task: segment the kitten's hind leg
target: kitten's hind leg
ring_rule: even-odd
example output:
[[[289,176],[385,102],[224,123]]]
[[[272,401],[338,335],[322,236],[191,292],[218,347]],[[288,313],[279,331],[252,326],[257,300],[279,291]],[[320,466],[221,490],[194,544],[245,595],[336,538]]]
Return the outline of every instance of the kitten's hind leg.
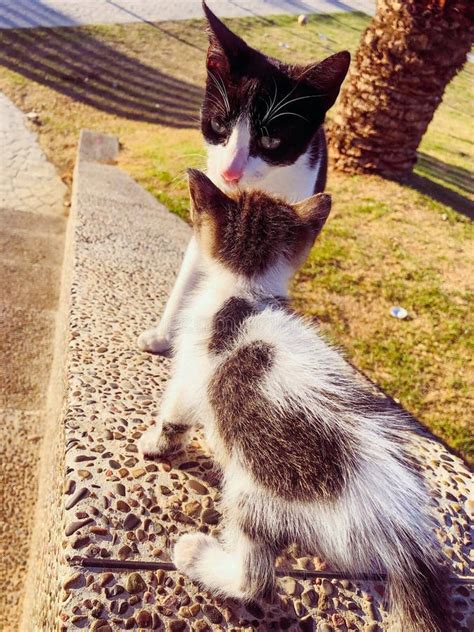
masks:
[[[180,537],[175,546],[173,557],[177,569],[213,592],[228,597],[249,601],[260,595],[272,594],[275,582],[275,554],[267,545],[250,539],[235,525],[227,525],[223,535],[222,542],[210,536],[199,533],[186,534]]]

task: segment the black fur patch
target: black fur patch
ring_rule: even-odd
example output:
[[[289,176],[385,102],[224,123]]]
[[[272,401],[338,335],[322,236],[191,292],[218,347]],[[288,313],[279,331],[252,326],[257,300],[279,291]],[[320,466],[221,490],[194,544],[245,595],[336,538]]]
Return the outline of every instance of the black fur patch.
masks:
[[[275,494],[288,500],[308,501],[318,499],[332,500],[338,497],[344,489],[346,481],[357,467],[356,448],[350,434],[326,432],[324,421],[302,410],[290,410],[283,413],[261,395],[258,384],[271,368],[275,351],[268,343],[257,341],[239,349],[228,358],[217,371],[211,382],[209,389],[210,400],[215,410],[217,427],[229,452],[238,448],[254,478],[263,486]]]
[[[310,150],[310,165],[313,169],[319,162],[319,166],[314,188],[314,193],[324,192],[326,186],[328,163],[328,154],[325,133],[323,128],[321,126],[311,141]]]
[[[206,7],[210,35],[207,62],[208,73],[205,96],[202,111],[201,126],[204,137],[210,144],[225,144],[236,121],[244,115],[249,117],[251,132],[250,155],[260,157],[266,162],[273,165],[292,165],[308,148],[325,119],[325,115],[336,99],[349,65],[350,57],[347,52],[338,53],[320,63],[307,66],[288,65],[251,48],[240,38],[233,33]],[[274,149],[265,149],[261,142],[263,136],[280,138],[280,145]],[[226,128],[222,133],[216,133],[211,124],[212,118],[217,118]],[[326,144],[324,137],[318,141]]]
[[[263,273],[283,254],[290,260],[300,251],[303,243],[314,240],[315,235],[304,220],[300,218],[292,207],[284,201],[276,198],[271,198],[258,191],[241,192],[237,203],[231,201],[225,207],[221,207],[220,212],[215,214],[215,235],[213,256],[229,267],[235,273],[248,277],[257,276]]]
[[[211,338],[209,342],[209,351],[213,353],[221,353],[229,349],[237,337],[241,329],[243,324],[248,317],[256,313],[255,309],[246,299],[239,297],[233,297],[224,303],[223,307],[215,314],[213,321],[213,325]]]

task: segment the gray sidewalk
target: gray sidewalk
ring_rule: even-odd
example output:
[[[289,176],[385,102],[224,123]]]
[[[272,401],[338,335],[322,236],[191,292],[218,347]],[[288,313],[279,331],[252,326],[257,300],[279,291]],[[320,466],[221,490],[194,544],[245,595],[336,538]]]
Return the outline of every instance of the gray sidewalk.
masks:
[[[103,24],[174,20],[203,17],[201,0],[108,0],[0,0],[0,28],[26,28],[82,25],[87,24]],[[373,16],[375,9],[375,0],[209,0],[208,5],[221,17],[238,17],[256,15],[318,13],[331,13],[341,11],[361,11]]]

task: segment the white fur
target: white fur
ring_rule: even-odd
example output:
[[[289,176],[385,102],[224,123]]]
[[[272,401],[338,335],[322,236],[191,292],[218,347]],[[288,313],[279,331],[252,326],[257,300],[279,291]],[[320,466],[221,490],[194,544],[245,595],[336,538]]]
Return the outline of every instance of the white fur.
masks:
[[[234,128],[227,143],[214,145],[206,143],[208,157],[207,166],[207,175],[223,192],[231,192],[235,190],[235,185],[230,185],[221,175],[232,162],[238,152],[246,156],[245,164],[242,177],[238,185],[241,189],[258,189],[284,198],[291,202],[296,202],[311,196],[314,192],[315,183],[319,173],[320,161],[316,161],[315,166],[310,166],[309,149],[292,164],[283,166],[271,165],[258,156],[250,156],[250,141],[249,120],[241,119]]]
[[[241,189],[258,189],[286,199],[290,202],[297,202],[311,196],[321,168],[321,160],[310,166],[309,150],[300,156],[292,165],[276,166],[268,164],[261,157],[249,155],[250,137],[249,121],[244,117],[238,121],[233,130],[227,143],[214,145],[206,143],[208,157],[207,164],[207,176],[224,192],[236,191],[235,185],[231,185],[222,177],[222,173],[233,163],[237,156],[243,157],[244,163],[243,175],[238,185]],[[179,274],[158,327],[147,330],[138,337],[138,345],[141,350],[162,354],[170,349],[178,318],[179,311],[187,295],[194,285],[197,278],[200,257],[192,238]]]
[[[283,534],[330,561],[333,566],[354,573],[385,568],[394,573],[403,572],[403,543],[399,539],[401,531],[410,534],[423,551],[434,551],[425,491],[411,471],[400,462],[401,448],[389,435],[387,428],[407,432],[405,418],[396,412],[368,414],[349,409],[342,420],[328,412],[332,408],[324,404],[329,393],[342,400],[350,398],[350,390],[346,392],[327,376],[336,374],[357,380],[339,354],[304,320],[283,310],[267,308],[246,320],[233,348],[238,348],[256,341],[266,342],[277,350],[271,372],[261,385],[262,393],[269,402],[287,412],[296,406],[318,414],[327,423],[327,433],[337,433],[339,424],[344,423],[344,433],[352,426],[359,442],[358,457],[360,466],[347,483],[341,496],[332,502],[318,501],[305,502],[284,500],[270,493],[255,480],[245,465],[245,456],[236,451],[229,453],[220,437],[208,395],[208,386],[216,370],[232,351],[216,356],[207,351],[214,315],[231,296],[241,296],[255,301],[255,295],[268,296],[285,294],[291,268],[281,261],[263,277],[249,281],[235,276],[216,262],[205,259],[206,277],[181,314],[176,343],[173,376],[166,392],[159,425],[154,432],[153,441],[158,444],[161,424],[182,419],[183,413],[190,423],[200,423],[204,429],[207,441],[224,473],[223,500],[226,522],[221,542],[200,534],[182,536],[175,547],[174,558],[177,568],[216,593],[243,599],[252,598],[251,589],[244,584],[250,555],[258,554],[253,543],[236,526],[235,513],[241,499],[245,497],[248,512],[274,534],[275,540]],[[141,450],[149,454],[149,436],[140,443]]]

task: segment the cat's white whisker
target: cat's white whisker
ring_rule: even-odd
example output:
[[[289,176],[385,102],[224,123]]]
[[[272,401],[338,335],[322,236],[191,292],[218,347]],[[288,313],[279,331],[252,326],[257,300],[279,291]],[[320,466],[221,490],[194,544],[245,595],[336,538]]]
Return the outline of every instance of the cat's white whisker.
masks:
[[[230,105],[225,85],[220,77],[217,77],[212,71],[208,69],[208,73],[221,96],[223,100],[224,106],[226,113],[230,113]]]
[[[274,120],[282,116],[295,116],[304,120],[308,122],[308,119],[302,115],[292,112],[283,112],[278,114],[277,114],[271,118],[268,122],[269,124]]]
[[[321,98],[325,96],[327,96],[323,94],[319,95],[320,94],[316,95],[309,95],[298,97],[294,99],[292,99],[280,105],[273,110],[272,117],[273,119],[273,114],[276,114],[283,107],[285,107],[292,103],[303,100],[307,99],[316,98]]]

